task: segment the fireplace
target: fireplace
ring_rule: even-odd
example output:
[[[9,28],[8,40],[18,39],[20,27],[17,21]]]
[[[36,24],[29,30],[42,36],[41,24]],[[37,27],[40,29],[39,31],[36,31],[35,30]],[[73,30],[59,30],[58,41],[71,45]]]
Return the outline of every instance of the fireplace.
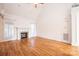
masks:
[[[28,32],[21,32],[21,39],[28,38]]]

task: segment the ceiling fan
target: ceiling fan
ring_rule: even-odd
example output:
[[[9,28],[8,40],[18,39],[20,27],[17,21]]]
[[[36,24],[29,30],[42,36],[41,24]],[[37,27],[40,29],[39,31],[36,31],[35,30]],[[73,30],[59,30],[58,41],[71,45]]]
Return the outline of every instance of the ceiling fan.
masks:
[[[39,4],[42,5],[45,3],[36,3],[35,2],[34,7],[37,8]]]

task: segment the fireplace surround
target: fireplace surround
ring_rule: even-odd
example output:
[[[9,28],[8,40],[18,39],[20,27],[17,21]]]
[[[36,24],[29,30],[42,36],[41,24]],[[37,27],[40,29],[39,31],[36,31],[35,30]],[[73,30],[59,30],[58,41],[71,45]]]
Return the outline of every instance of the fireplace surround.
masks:
[[[21,39],[28,38],[28,32],[21,32]]]

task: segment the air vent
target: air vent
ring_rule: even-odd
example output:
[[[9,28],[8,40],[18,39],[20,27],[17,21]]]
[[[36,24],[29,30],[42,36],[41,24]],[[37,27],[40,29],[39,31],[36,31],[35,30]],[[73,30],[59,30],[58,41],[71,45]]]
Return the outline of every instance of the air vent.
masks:
[[[63,39],[67,41],[69,40],[69,36],[68,33],[64,33],[63,35]]]

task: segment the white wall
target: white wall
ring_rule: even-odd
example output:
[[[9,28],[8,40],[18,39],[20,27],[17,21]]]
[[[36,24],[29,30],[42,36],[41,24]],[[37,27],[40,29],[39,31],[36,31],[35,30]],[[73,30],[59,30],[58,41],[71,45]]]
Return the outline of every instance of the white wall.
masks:
[[[69,26],[68,23],[70,20],[70,14],[71,10],[70,12],[71,8],[71,5],[73,4],[63,4],[65,3],[61,4],[57,3],[59,4],[54,3],[56,4],[52,3],[54,4],[47,4],[46,6],[40,14],[37,20],[37,36],[43,37],[51,39],[54,39],[59,41],[63,41],[67,42],[64,40],[63,39],[64,32],[65,33],[69,33],[70,28],[69,30],[68,27]],[[69,42],[70,40],[66,41]]]
[[[29,36],[28,34],[29,39],[31,36],[31,24],[37,23],[36,22],[36,21],[32,19],[25,18],[21,16],[17,16],[9,14],[6,14],[4,20],[6,21],[4,22],[13,23],[14,29],[15,35],[14,33],[15,37],[13,38],[12,39],[12,40],[17,39],[17,37],[16,33],[17,35],[16,28],[19,28],[17,29],[18,33],[18,39],[20,39],[20,35],[21,31],[23,31],[28,32]],[[34,36],[35,36],[35,35],[34,34]],[[10,38],[10,40],[11,40],[11,39]]]
[[[10,5],[9,3],[3,3],[2,5],[3,5],[3,9],[4,9],[5,20],[8,20],[8,21],[13,22],[15,27],[19,27],[19,28],[28,28],[29,29],[29,32],[33,32],[31,31],[31,24],[36,24],[36,19],[37,19],[38,14],[40,13],[40,10],[42,5],[38,4],[38,8],[35,8],[35,5],[33,3],[11,3]],[[29,37],[33,36],[33,35],[31,35],[29,34],[30,36]],[[35,36],[35,35],[34,36]]]
[[[0,40],[3,40],[4,38],[4,21],[1,15],[0,16]],[[2,8],[3,8],[1,3],[0,6],[0,14],[2,12]]]
[[[1,16],[0,17],[0,40],[3,40],[4,38],[4,22]]]
[[[54,3],[50,4],[46,4],[38,6],[38,8],[34,8],[34,4],[3,4],[3,6],[5,10],[4,10],[6,14],[9,14],[5,16],[8,17],[6,16],[11,17],[7,19],[14,21],[15,25],[15,26],[20,27],[28,27],[31,23],[34,24],[32,23],[37,23],[37,36],[43,37],[51,39],[59,40],[60,41],[65,41],[63,39],[63,35],[64,33],[68,33],[69,34],[70,29],[68,29],[69,27],[68,23],[69,25],[70,22],[70,14],[71,10],[70,12],[71,8],[71,5],[73,4],[69,4],[63,3],[64,4],[60,3],[61,4],[57,3]],[[69,42],[70,42],[70,40],[66,41]],[[42,10],[41,8],[42,6]]]
[[[19,16],[17,16],[13,14],[10,14],[6,13],[8,14],[5,13],[5,19],[4,17],[5,22],[10,22],[15,23],[13,24],[17,27],[24,27],[22,28],[27,27],[30,25],[28,24],[35,23],[36,23],[36,21],[32,19],[29,19],[25,17]]]

